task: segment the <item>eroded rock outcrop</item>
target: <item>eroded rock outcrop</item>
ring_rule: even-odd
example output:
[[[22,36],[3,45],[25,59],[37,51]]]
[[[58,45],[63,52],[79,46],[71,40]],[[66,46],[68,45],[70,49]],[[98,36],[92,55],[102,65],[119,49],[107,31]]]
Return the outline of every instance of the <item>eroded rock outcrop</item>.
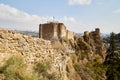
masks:
[[[69,73],[77,72],[76,76],[78,73],[81,79],[82,80],[96,80],[101,79],[99,80],[104,80],[106,79],[105,74],[105,73],[104,69],[102,69],[103,67],[101,66],[105,58],[106,48],[105,50],[104,44],[100,36],[100,31],[97,27],[96,30],[91,32],[85,31],[87,32],[84,32],[83,36],[82,36],[75,40],[76,41],[75,44],[76,50],[75,54],[70,54],[72,65],[72,67],[74,67],[75,71],[69,67],[71,66],[69,63],[68,65],[68,69]],[[79,77],[75,80],[80,80]],[[98,71],[95,70],[97,69]]]
[[[104,44],[101,38],[100,33],[100,29],[98,28],[96,28],[95,31],[90,32],[86,31],[85,31],[83,36],[80,37],[77,41],[80,52],[81,50],[81,55],[82,53],[88,55],[87,57],[89,57],[86,59],[90,60],[94,60],[97,56],[101,57],[102,60],[104,60],[106,53],[105,55],[106,51],[106,48],[105,50]]]

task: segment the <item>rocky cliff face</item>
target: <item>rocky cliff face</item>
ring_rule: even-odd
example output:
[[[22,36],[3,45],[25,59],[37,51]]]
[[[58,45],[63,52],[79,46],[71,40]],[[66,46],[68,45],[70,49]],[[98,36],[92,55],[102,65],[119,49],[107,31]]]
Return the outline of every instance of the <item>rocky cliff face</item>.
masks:
[[[72,61],[73,66],[75,70],[76,73],[77,71],[77,75],[78,73],[81,79],[82,80],[105,80],[106,77],[105,76],[104,66],[103,68],[102,63],[104,61],[106,54],[105,55],[106,51],[106,48],[105,50],[104,44],[100,36],[100,30],[97,28],[95,31],[89,32],[88,31],[84,32],[84,35],[77,39],[76,38],[75,46],[75,50],[76,50],[75,54],[71,54],[70,56]],[[68,64],[68,68],[70,65],[71,64]],[[72,73],[72,72],[73,71],[69,72]],[[70,67],[69,69],[71,70]],[[78,80],[80,79],[75,79]],[[99,71],[96,71],[97,70]]]
[[[85,34],[80,38],[75,40],[77,41],[71,44],[75,51],[75,53],[72,53],[72,54],[66,51],[65,50],[62,44],[56,45],[54,43],[54,45],[49,41],[38,38],[34,38],[30,36],[23,35],[19,33],[13,31],[0,29],[0,65],[4,65],[2,64],[10,57],[14,55],[22,56],[24,59],[24,63],[27,64],[27,70],[31,70],[34,65],[39,62],[46,63],[44,64],[49,63],[51,66],[50,70],[49,68],[49,73],[53,73],[60,78],[58,79],[61,80],[96,80],[98,76],[96,76],[94,70],[89,67],[86,66],[90,64],[88,63],[94,64],[95,61],[98,57],[101,61],[101,63],[104,59],[104,55],[105,51],[102,41],[100,37],[99,31],[97,30],[94,32],[88,33],[90,32],[85,32]],[[100,73],[99,76],[100,80],[105,80],[104,76],[105,75]]]
[[[100,31],[98,28],[94,31],[90,32],[87,31],[83,33],[85,34],[78,39],[77,40],[78,45],[77,46],[77,51],[80,51],[77,53],[81,53],[82,54],[83,53],[87,55],[89,56],[87,56],[88,58],[86,59],[90,60],[94,60],[96,57],[100,57],[102,61],[103,59],[104,61],[106,50],[104,46],[104,44],[100,36]]]

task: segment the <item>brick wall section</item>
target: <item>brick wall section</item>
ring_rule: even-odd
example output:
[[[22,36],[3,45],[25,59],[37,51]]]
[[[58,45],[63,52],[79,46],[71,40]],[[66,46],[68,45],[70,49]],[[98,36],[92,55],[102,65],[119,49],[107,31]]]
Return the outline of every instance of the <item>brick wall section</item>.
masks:
[[[39,38],[42,38],[46,40],[50,40],[54,38],[63,39],[61,38],[72,39],[74,40],[74,32],[67,30],[65,25],[63,23],[59,23],[51,22],[50,23],[40,24],[39,27]]]

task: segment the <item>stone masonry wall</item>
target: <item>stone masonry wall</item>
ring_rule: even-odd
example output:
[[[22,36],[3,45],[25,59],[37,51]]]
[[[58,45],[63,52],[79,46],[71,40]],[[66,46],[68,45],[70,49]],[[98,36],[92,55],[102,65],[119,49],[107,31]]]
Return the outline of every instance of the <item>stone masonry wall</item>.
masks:
[[[104,59],[105,57],[106,50],[104,46],[103,42],[100,35],[100,29],[98,28],[96,28],[95,31],[90,32],[86,31],[85,31],[83,36],[82,37],[83,39],[82,40],[83,42],[82,43],[86,44],[88,47],[86,48],[84,49],[87,50],[87,48],[89,49],[89,53],[91,49],[91,52],[95,53],[99,55]],[[95,58],[94,56],[93,58]]]
[[[50,40],[54,38],[63,39],[61,38],[69,39],[73,39],[74,41],[74,32],[67,30],[65,25],[63,23],[59,23],[51,22],[50,23],[40,24],[39,27],[39,38],[42,38],[46,40]]]
[[[65,25],[63,23],[59,23],[59,28],[60,32],[58,36],[61,38],[66,38],[66,33],[67,35],[66,30],[67,32]]]
[[[53,24],[40,24],[39,27],[39,38],[42,38],[46,40],[50,40],[54,35],[54,28]]]
[[[74,40],[74,32],[67,30],[67,38],[70,39]]]

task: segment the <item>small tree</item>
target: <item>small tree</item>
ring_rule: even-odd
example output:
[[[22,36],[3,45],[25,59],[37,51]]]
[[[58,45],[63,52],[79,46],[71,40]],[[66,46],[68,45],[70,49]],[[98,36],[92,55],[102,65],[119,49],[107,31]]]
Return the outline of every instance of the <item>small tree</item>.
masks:
[[[120,78],[120,73],[119,75],[120,71],[119,68],[120,70],[120,54],[117,49],[117,43],[115,39],[115,34],[112,32],[110,36],[110,40],[109,41],[110,45],[108,51],[107,50],[107,55],[104,63],[108,68],[106,73],[107,79],[108,80],[119,80]]]

